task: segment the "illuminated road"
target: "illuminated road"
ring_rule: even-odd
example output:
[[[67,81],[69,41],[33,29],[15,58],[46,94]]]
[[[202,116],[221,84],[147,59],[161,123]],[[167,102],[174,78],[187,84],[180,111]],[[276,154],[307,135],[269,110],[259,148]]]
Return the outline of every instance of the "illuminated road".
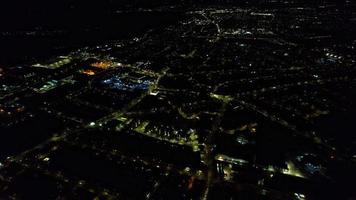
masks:
[[[206,174],[207,180],[207,182],[205,190],[203,194],[202,200],[206,200],[209,199],[210,189],[211,188],[216,177],[216,173],[215,156],[213,151],[214,149],[213,145],[214,143],[214,138],[215,134],[219,131],[219,127],[222,120],[225,112],[227,108],[227,102],[225,101],[221,101],[222,105],[220,109],[219,113],[214,122],[212,125],[211,130],[208,135],[206,145],[204,150],[205,156],[205,162],[208,167],[207,176]]]

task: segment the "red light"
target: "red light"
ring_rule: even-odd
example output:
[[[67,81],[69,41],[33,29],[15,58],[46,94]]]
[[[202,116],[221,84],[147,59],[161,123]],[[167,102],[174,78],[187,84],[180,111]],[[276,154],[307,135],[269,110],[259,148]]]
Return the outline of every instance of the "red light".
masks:
[[[189,180],[188,188],[190,191],[193,187],[195,179],[195,177],[191,177]]]

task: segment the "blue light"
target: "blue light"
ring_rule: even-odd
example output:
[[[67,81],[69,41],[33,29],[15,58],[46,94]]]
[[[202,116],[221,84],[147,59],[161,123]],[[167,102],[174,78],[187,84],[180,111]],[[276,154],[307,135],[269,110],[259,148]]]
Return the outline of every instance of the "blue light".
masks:
[[[137,83],[133,81],[124,81],[119,77],[115,76],[108,79],[102,81],[102,82],[104,85],[108,85],[110,88],[120,90],[127,91],[142,90],[146,90],[149,88],[150,82],[151,81],[146,80],[140,83]]]
[[[314,165],[310,163],[306,163],[308,164],[305,164],[305,169],[309,172],[313,174],[317,172],[320,172],[321,171],[321,167],[319,166]]]

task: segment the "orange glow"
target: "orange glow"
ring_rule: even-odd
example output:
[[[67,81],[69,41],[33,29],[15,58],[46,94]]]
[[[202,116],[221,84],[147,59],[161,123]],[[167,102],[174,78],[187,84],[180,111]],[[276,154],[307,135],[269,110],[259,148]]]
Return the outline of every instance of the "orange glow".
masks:
[[[24,110],[24,108],[22,106],[21,108],[17,108],[16,111],[16,112],[20,113],[18,112],[23,112]]]
[[[99,62],[96,62],[91,64],[91,66],[97,68],[102,69],[106,69],[111,68],[109,67],[113,64],[112,63],[111,61],[103,61]]]
[[[193,187],[195,179],[194,175],[193,178],[192,176],[189,180],[188,188],[190,191]]]
[[[89,76],[95,75],[95,72],[92,70],[84,70],[82,71],[81,72],[81,73]]]

